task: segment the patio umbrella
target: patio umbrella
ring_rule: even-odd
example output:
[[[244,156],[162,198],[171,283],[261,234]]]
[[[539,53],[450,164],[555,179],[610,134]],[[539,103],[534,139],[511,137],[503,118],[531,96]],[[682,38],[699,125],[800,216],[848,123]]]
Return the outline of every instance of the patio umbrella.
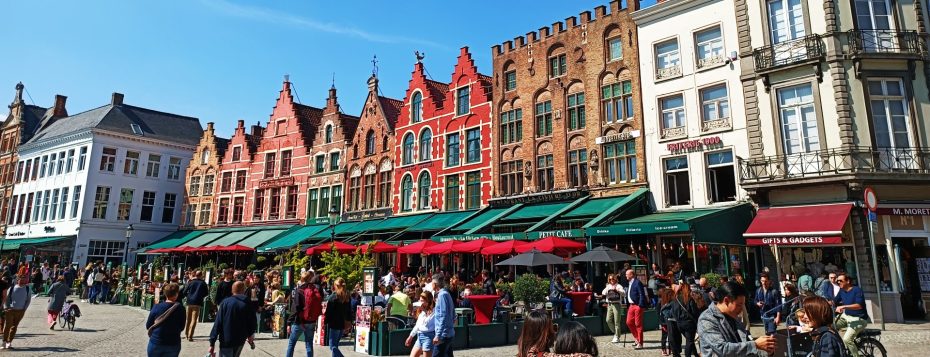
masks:
[[[355,252],[358,247],[344,242],[334,241],[336,242],[322,244],[308,248],[307,253],[308,255],[312,255],[321,253],[325,251],[331,251],[335,246],[335,250],[342,254],[347,254]]]
[[[420,241],[398,248],[397,252],[404,254],[422,254],[425,248],[439,244],[429,239],[425,239]]]
[[[635,257],[603,246],[599,246],[587,252],[570,259],[573,262],[609,262],[634,261],[638,259]]]
[[[585,249],[585,244],[583,243],[571,240],[550,236],[517,248],[516,251],[520,253],[526,252],[535,249],[543,252],[561,255],[565,255],[577,252]]]
[[[217,247],[217,251],[226,252],[251,252],[255,250],[254,248],[236,244],[237,245]]]
[[[155,249],[144,252],[147,254],[158,254],[170,252],[168,248],[157,248],[159,249]]]
[[[458,245],[464,244],[464,242],[455,240],[450,240],[445,242],[430,246],[423,249],[423,252],[427,254],[435,254],[444,255],[453,253]]]
[[[453,252],[460,253],[477,253],[481,252],[484,248],[496,245],[498,242],[485,238],[480,238],[480,239],[464,242],[453,247]]]
[[[481,249],[481,254],[486,255],[507,255],[517,253],[516,248],[524,245],[529,244],[529,242],[517,240],[509,240],[492,245]]]
[[[531,267],[549,265],[556,265],[569,264],[564,258],[551,254],[538,251],[534,249],[528,252],[520,254],[496,264],[499,266],[529,266]]]
[[[397,246],[380,241],[376,241],[378,242],[369,243],[361,245],[362,251],[366,253],[392,253],[398,250]]]

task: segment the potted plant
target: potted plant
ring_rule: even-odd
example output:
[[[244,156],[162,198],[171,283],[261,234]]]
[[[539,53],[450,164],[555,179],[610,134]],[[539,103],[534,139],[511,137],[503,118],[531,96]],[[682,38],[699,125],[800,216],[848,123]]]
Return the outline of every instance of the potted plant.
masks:
[[[548,281],[533,274],[526,273],[518,277],[513,284],[512,293],[515,301],[522,302],[526,308],[524,311],[524,315],[532,308],[537,307],[541,304],[545,303],[547,299],[549,291],[549,283]]]

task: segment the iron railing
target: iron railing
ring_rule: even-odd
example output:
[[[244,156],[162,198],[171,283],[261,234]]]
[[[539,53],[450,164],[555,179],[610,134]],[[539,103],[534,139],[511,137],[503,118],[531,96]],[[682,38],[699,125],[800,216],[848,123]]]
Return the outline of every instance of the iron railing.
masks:
[[[756,183],[770,181],[856,174],[930,174],[930,150],[913,148],[885,148],[877,149],[866,147],[851,147],[853,148],[831,149],[799,154],[773,156],[745,159],[740,159],[740,179],[742,183]]]
[[[826,52],[821,35],[813,34],[802,38],[754,49],[753,54],[756,71],[763,71],[778,67],[784,66],[816,59],[822,58]]]
[[[915,31],[875,30],[851,30],[847,32],[847,39],[849,43],[851,53],[856,54],[901,54],[918,56],[922,58],[927,56],[927,49],[925,38]]]

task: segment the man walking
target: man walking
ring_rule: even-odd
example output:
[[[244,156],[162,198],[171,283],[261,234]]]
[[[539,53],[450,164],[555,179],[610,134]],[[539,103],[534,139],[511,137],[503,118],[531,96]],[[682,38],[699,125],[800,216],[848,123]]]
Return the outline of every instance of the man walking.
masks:
[[[303,334],[305,343],[306,355],[309,357],[313,357],[313,335],[316,328],[318,319],[322,312],[322,293],[317,285],[312,283],[314,276],[314,272],[310,271],[306,271],[302,273],[300,281],[301,285],[292,291],[288,307],[288,316],[287,327],[289,338],[285,356],[290,357],[294,356],[294,349],[300,335]]]
[[[432,357],[453,357],[452,340],[455,335],[453,323],[455,315],[455,306],[451,295],[445,285],[445,277],[441,274],[435,274],[432,278],[433,291],[437,291],[436,298],[436,304],[433,315],[435,326],[435,336],[433,340],[435,351]]]
[[[780,304],[781,297],[779,291],[773,288],[771,282],[767,274],[763,274],[760,278],[761,285],[757,290],[754,299],[755,304],[759,308],[765,329],[767,335],[773,335],[776,331],[778,316],[777,318],[778,312],[774,312],[776,317],[772,317],[766,316],[768,312]]]
[[[215,356],[215,342],[220,341],[219,357],[239,357],[246,341],[254,348],[254,335],[257,323],[256,317],[253,309],[249,304],[244,294],[246,287],[244,282],[238,281],[231,285],[232,296],[225,299],[220,303],[214,324],[209,338],[211,356]]]
[[[8,291],[4,307],[3,344],[0,348],[7,349],[12,349],[11,343],[16,334],[18,326],[31,302],[32,294],[28,286],[29,282],[28,276],[18,276],[16,285]]]
[[[202,280],[203,275],[202,271],[198,270],[193,274],[193,278],[188,281],[184,288],[182,295],[186,297],[187,301],[185,331],[185,338],[189,341],[193,341],[196,326],[199,319],[203,304],[205,299],[209,293],[209,288],[206,283]]]
[[[849,276],[845,273],[839,273],[835,279],[840,288],[834,299],[835,312],[841,315],[835,326],[837,331],[843,328],[847,328],[842,338],[852,357],[859,357],[858,349],[855,343],[856,336],[865,328],[869,320],[865,306],[864,292],[858,286],[854,286]]]
[[[643,348],[643,311],[648,307],[647,298],[644,286],[640,280],[636,278],[634,270],[630,269],[625,272],[626,279],[629,281],[628,294],[628,299],[629,305],[626,323],[635,341],[634,348],[639,349]]]

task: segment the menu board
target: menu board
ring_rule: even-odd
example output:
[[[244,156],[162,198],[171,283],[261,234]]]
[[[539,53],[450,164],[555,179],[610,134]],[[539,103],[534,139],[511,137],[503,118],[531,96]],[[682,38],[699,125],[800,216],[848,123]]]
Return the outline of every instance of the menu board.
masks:
[[[632,265],[632,268],[634,271],[635,276],[640,280],[643,285],[647,285],[649,277],[648,276],[648,267],[645,265]]]
[[[930,258],[916,258],[917,271],[920,283],[921,292],[930,293]]]
[[[372,307],[361,305],[357,307],[356,314],[356,327],[355,352],[364,354],[368,354],[371,321]]]

